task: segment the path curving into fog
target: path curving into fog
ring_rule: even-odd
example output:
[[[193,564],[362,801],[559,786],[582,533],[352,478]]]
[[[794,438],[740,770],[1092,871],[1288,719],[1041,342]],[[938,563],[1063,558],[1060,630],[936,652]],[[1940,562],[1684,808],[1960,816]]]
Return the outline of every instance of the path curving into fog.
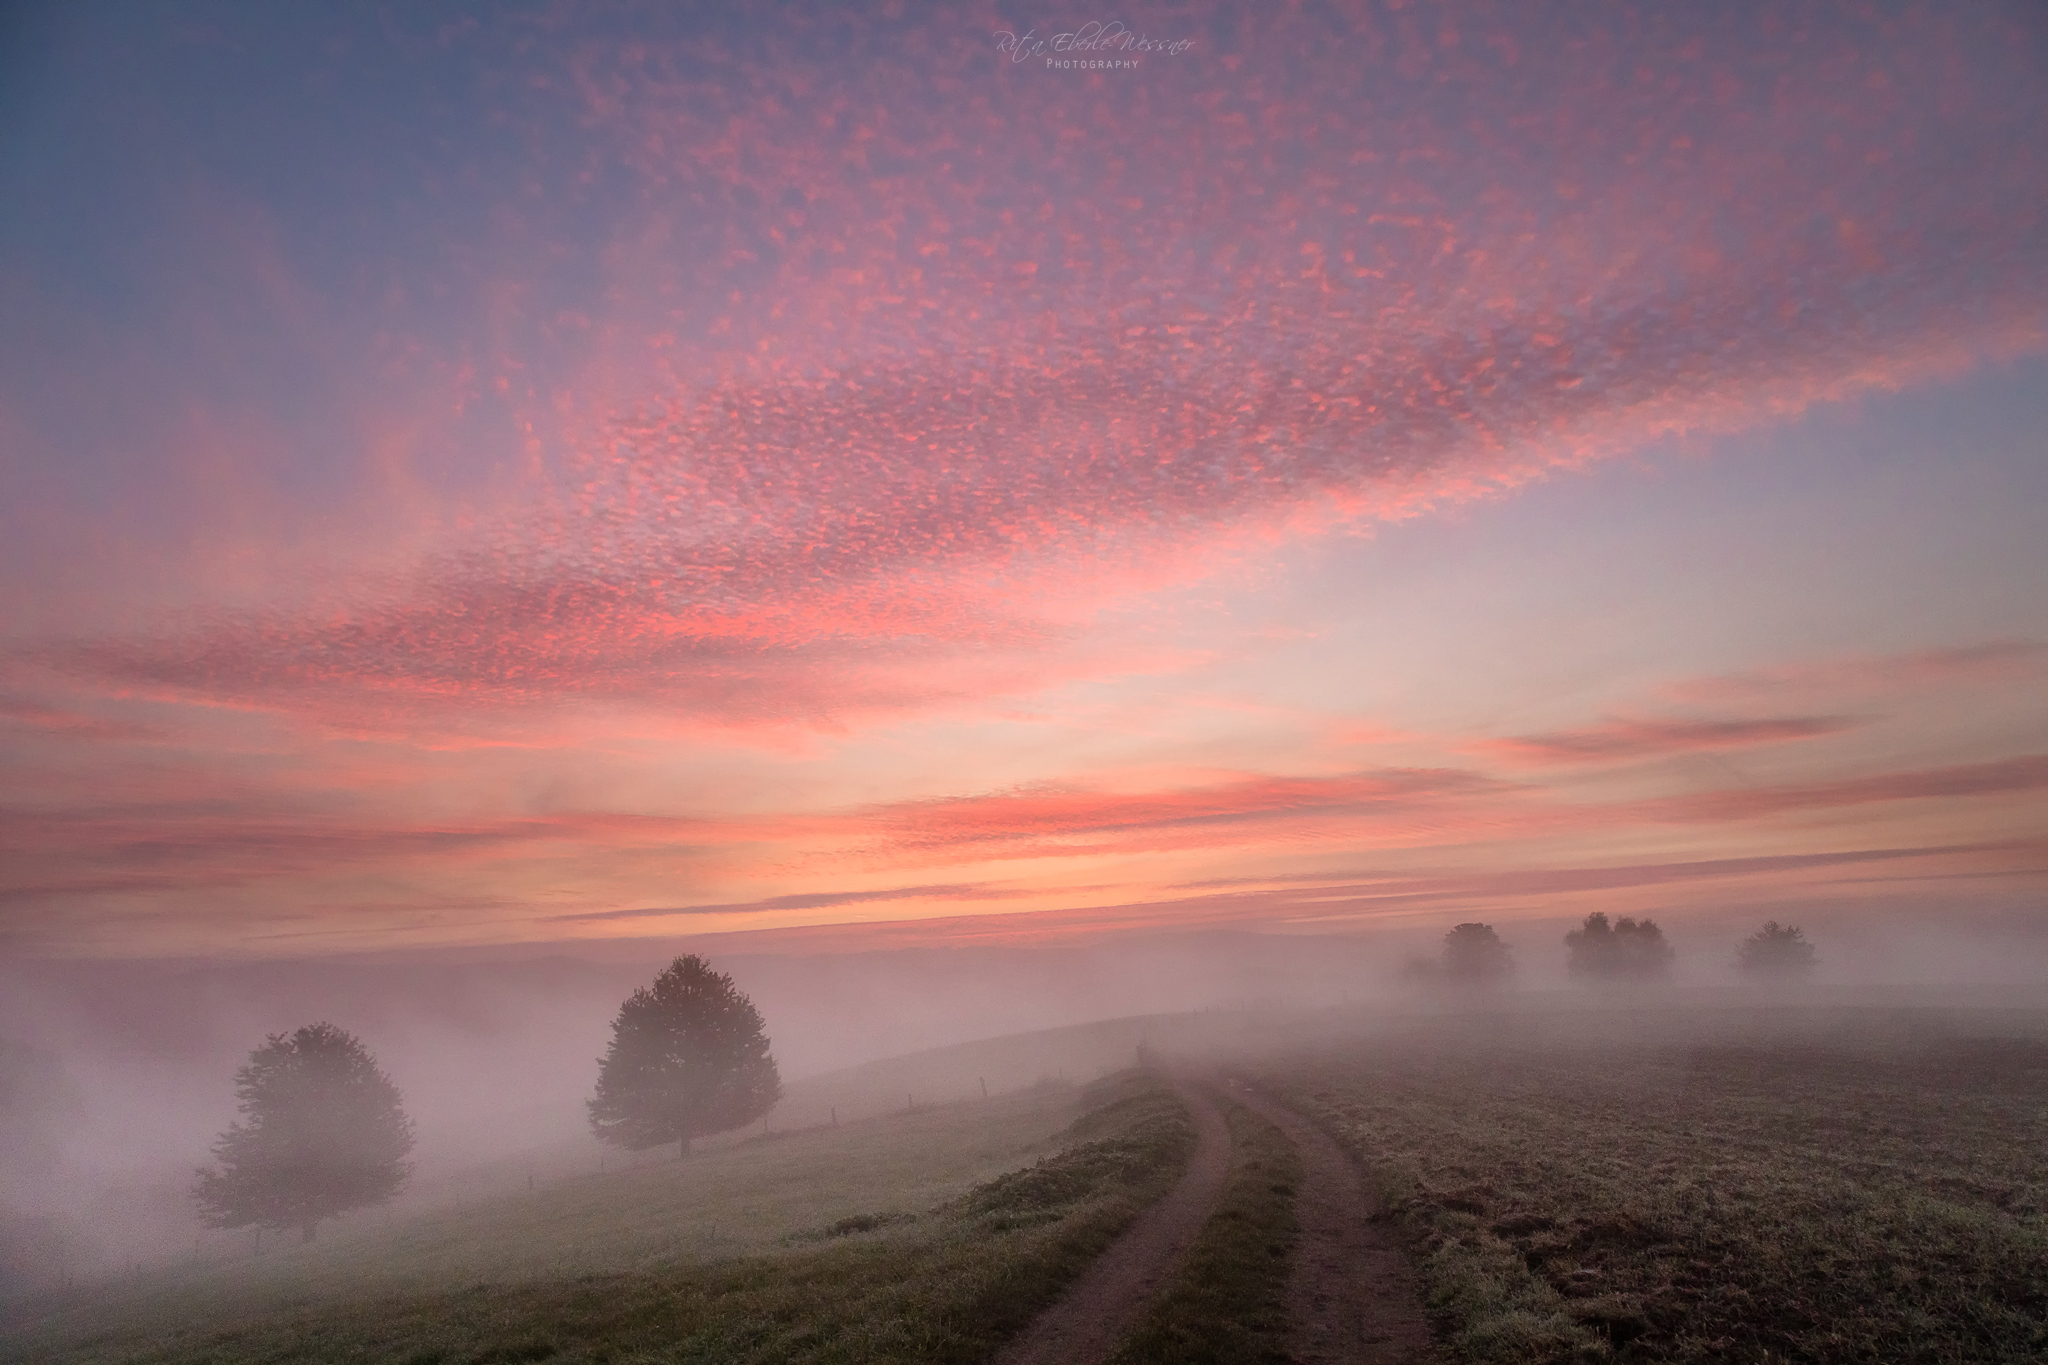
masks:
[[[1301,1157],[1301,1179],[1295,1205],[1298,1233],[1289,1275],[1288,1306],[1292,1327],[1291,1360],[1300,1365],[1405,1365],[1425,1359],[1432,1341],[1409,1259],[1386,1225],[1373,1221],[1374,1207],[1358,1164],[1324,1130],[1299,1113],[1244,1083],[1232,1082],[1231,1097],[1280,1129]]]
[[[1177,1076],[1173,1083],[1195,1126],[1198,1142],[1184,1175],[1166,1196],[1151,1207],[1070,1286],[1064,1295],[994,1357],[994,1365],[1093,1365],[1108,1358],[1168,1277],[1215,1208],[1230,1170],[1231,1140],[1221,1110],[1207,1088]]]

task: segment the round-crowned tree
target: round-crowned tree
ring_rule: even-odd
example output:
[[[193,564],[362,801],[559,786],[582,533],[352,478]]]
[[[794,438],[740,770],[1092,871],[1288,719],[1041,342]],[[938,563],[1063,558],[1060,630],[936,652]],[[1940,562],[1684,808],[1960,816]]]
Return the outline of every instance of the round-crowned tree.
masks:
[[[303,1241],[313,1241],[318,1221],[349,1210],[386,1202],[408,1178],[414,1133],[398,1091],[357,1038],[330,1024],[317,1022],[288,1035],[271,1035],[235,1075],[235,1091],[241,1116],[213,1143],[214,1168],[200,1170],[193,1193],[208,1226],[221,1227],[301,1228]]]
[[[1513,973],[1513,964],[1510,952],[1493,927],[1485,923],[1472,922],[1455,925],[1444,937],[1441,959],[1441,978],[1452,984],[1478,986],[1499,984]]]
[[[758,1011],[727,975],[714,971],[704,959],[691,955],[677,958],[650,986],[636,990],[621,1006],[588,1108],[592,1129],[601,1140],[635,1151],[674,1142],[685,1155],[692,1139],[743,1126],[767,1113],[782,1096],[779,1076]]]
[[[1768,920],[1761,929],[1744,940],[1738,948],[1737,961],[1742,971],[1753,979],[1776,981],[1796,980],[1810,975],[1818,963],[1816,950],[1797,926],[1783,926]]]
[[[1675,953],[1653,920],[1622,917],[1610,923],[1606,914],[1597,912],[1588,915],[1581,926],[1565,935],[1569,973],[1574,977],[1591,981],[1623,982],[1656,980],[1668,976]]]

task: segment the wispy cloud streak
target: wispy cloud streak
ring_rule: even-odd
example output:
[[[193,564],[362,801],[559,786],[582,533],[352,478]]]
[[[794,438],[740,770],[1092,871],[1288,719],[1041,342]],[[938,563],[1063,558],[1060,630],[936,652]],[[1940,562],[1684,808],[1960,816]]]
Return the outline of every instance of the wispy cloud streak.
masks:
[[[561,922],[611,921],[711,914],[723,915],[786,910],[807,910],[920,900],[965,901],[990,901],[1028,897],[1039,893],[1013,888],[1002,888],[980,883],[960,883],[849,891],[790,894],[747,901],[670,907],[641,907],[555,916]]]
[[[1654,818],[1682,821],[1701,821],[1749,819],[1805,810],[1835,809],[1879,803],[2021,794],[2048,789],[2048,755],[2030,755],[2008,759],[1935,768],[1892,772],[1845,780],[1768,786],[1665,799],[1645,805],[1641,810]]]
[[[1859,723],[1851,717],[1821,716],[1754,719],[1614,719],[1592,726],[1484,741],[1472,746],[1475,751],[1514,761],[1541,764],[1585,764],[1636,760],[1821,737],[1852,729]]]
[[[2048,666],[2048,645],[2026,640],[1994,640],[1967,645],[1918,650],[1903,654],[1810,660],[1740,673],[1684,680],[1667,686],[1663,693],[1674,701],[1707,705],[1778,703],[1789,697],[1862,697],[1924,689],[2009,682],[2040,676]]]

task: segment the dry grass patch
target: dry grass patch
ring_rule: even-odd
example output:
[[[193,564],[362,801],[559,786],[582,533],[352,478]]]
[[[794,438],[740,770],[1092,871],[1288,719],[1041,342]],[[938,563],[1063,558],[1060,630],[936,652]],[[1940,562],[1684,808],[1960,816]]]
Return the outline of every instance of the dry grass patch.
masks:
[[[1684,1361],[2038,1362],[2048,1354],[2048,1048],[2035,1022],[2017,1036],[1970,1036],[1965,1025],[1883,1030],[1883,1043],[1842,1033],[1688,1043],[1581,1036],[1545,1047],[1409,1037],[1368,1044],[1293,1066],[1286,1081],[1300,1103],[1317,1108],[1369,1164],[1420,1260],[1434,1319],[1455,1357],[1471,1362]]]

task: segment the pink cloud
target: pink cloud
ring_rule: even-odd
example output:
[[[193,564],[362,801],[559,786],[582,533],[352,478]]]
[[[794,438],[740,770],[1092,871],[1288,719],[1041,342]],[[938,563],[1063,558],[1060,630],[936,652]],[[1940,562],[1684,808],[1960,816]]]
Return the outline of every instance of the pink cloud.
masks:
[[[2047,202],[2030,67],[1955,11],[1911,8],[1882,29],[1836,15],[1758,41],[1739,26],[1645,25],[1567,41],[1534,15],[1473,10],[1459,47],[1414,46],[1400,17],[1292,12],[1247,18],[1197,7],[1172,19],[1209,35],[1195,52],[1116,83],[1006,66],[974,23],[913,25],[884,42],[852,12],[703,36],[614,38],[570,25],[506,121],[580,141],[567,163],[621,177],[640,207],[609,246],[607,291],[517,306],[554,277],[494,279],[474,303],[491,353],[434,357],[503,404],[530,439],[542,486],[391,576],[336,581],[304,601],[174,618],[160,631],[45,642],[38,654],[92,680],[327,713],[525,706],[562,697],[658,698],[718,726],[830,725],[1035,687],[1101,611],[1257,558],[1272,542],[1499,492],[1679,430],[1731,430],[2038,342],[2048,283],[2031,235]],[[1959,160],[1938,150],[1965,136],[2000,153]],[[1360,96],[1360,61],[1380,63],[1386,89]],[[1783,61],[1817,77],[1786,86]]]
[[[8,870],[0,879],[0,898],[21,899],[135,890],[233,885],[379,866],[458,865],[511,854],[536,845],[625,848],[641,845],[684,847],[705,828],[702,821],[609,813],[435,821],[390,814],[379,817],[338,814],[273,793],[268,796],[44,808],[17,804],[0,809],[0,846]]]
[[[1420,734],[1376,722],[1358,719],[1333,721],[1324,727],[1323,737],[1330,743],[1340,745],[1378,745],[1404,743],[1428,738]]]
[[[1251,776],[1219,783],[1136,792],[1075,790],[1033,791],[900,803],[858,814],[857,826],[873,834],[869,855],[924,862],[1080,856],[1297,841],[1306,838],[1409,840],[1467,827],[1481,818],[1497,818],[1486,805],[1515,793],[1513,785],[1462,770],[1384,769],[1332,777]]]
[[[1662,693],[1674,701],[1703,705],[1780,702],[1789,697],[1840,698],[1955,686],[1985,685],[2035,676],[2048,664],[2048,645],[2026,640],[2002,640],[1889,655],[1855,656],[1807,661],[1726,675],[1685,680],[1667,685]]]
[[[1260,929],[1355,926],[1393,919],[1475,913],[1516,916],[1594,897],[1617,897],[1632,907],[1657,904],[1644,894],[1695,886],[1832,882],[1834,871],[1896,865],[1898,878],[1913,879],[2040,852],[2024,844],[1997,843],[1841,850],[1810,854],[1601,865],[1527,866],[1494,872],[1420,875],[1387,873],[1305,877],[1314,886],[1266,885],[1201,894],[1091,903],[1065,908],[902,920],[845,922],[786,929],[728,931],[706,940],[735,951],[747,945],[766,951],[852,951],[909,946],[1022,943],[1140,931],[1235,928]],[[2038,875],[2038,871],[2007,869],[1990,875]]]
[[[2030,758],[1612,804],[1567,803],[1540,789],[1458,769],[1380,769],[1315,778],[1259,775],[1139,790],[1029,790],[829,810],[706,818],[569,811],[546,815],[429,820],[393,815],[370,817],[252,793],[154,803],[0,810],[0,845],[9,867],[0,895],[15,900],[317,877],[368,867],[472,867],[482,874],[536,857],[578,863],[597,857],[628,877],[680,861],[742,879],[779,865],[784,877],[830,865],[878,869],[1105,856],[1153,857],[1229,848],[1408,847],[1669,824],[1700,824],[1888,802],[2002,795],[2048,789],[2048,758]],[[961,899],[1010,897],[981,883],[950,883],[853,894],[856,901],[941,894]],[[720,901],[693,909],[725,913],[804,908],[808,892],[777,898]],[[586,917],[631,917],[656,911],[592,910]]]
[[[9,726],[34,734],[63,740],[146,741],[163,738],[167,733],[164,727],[102,717],[25,698],[0,696],[0,726]]]
[[[445,882],[445,903],[487,905],[497,925],[607,924],[684,915],[857,917],[867,907],[906,902],[996,903],[1065,900],[1100,889],[1042,876],[1029,886],[968,879],[846,889],[831,882],[848,871],[1114,856],[1168,869],[1185,853],[1439,847],[1549,837],[1559,858],[1575,835],[1672,825],[1698,825],[1891,802],[2023,794],[2048,788],[2048,758],[2033,758],[1615,804],[1572,804],[1536,788],[1457,769],[1382,769],[1324,777],[1253,776],[1140,790],[1033,790],[824,810],[696,819],[570,811],[537,816],[428,820],[231,795],[141,805],[0,810],[0,899],[24,925],[77,906],[158,906],[168,913],[254,926],[277,920],[243,895],[207,907],[175,908],[237,889],[298,888],[325,904],[337,881],[372,875],[411,888],[391,904],[418,901]],[[1184,887],[1201,895],[1132,900],[1061,912],[1079,926],[1230,922],[1296,924],[1738,877],[1780,877],[1861,862],[1944,856],[1980,870],[2009,846],[1988,844],[1454,873],[1334,872],[1233,879]],[[681,901],[654,900],[649,889],[680,884],[742,887],[765,876],[826,888]],[[571,909],[524,891],[536,877],[579,886]],[[1051,932],[1067,921],[1029,919],[989,933]]]
[[[1784,742],[1841,733],[1861,723],[1856,718],[1837,716],[1797,716],[1755,719],[1613,719],[1591,726],[1483,741],[1467,746],[1471,750],[1518,762],[1534,764],[1584,764],[1640,760],[1688,753]]]
[[[704,915],[724,915],[795,910],[835,909],[843,906],[927,900],[950,902],[1012,900],[1044,896],[1043,891],[976,883],[959,883],[859,890],[796,893],[744,901],[664,907],[639,907],[551,916],[557,922],[612,921]]]
[[[408,870],[467,868],[476,876],[535,858],[578,864],[593,857],[628,875],[679,862],[756,877],[779,856],[799,866],[926,866],[1330,840],[1387,843],[1414,842],[1506,818],[1490,804],[1513,796],[1510,784],[1462,771],[1388,769],[1331,778],[1244,777],[1222,782],[1135,792],[1033,791],[885,804],[841,810],[693,819],[586,811],[441,820],[327,808],[327,802],[243,793],[122,805],[0,808],[0,852],[7,856],[0,896],[18,900],[317,878],[374,867],[409,876]],[[850,894],[857,901],[941,894],[959,899],[1011,899],[1011,892],[960,882]],[[719,913],[804,908],[809,892],[715,905]],[[635,917],[656,911],[595,910],[584,918]]]
[[[1887,773],[1858,778],[1723,791],[1657,800],[1636,807],[1642,817],[1688,822],[1750,819],[1795,811],[1838,808],[1890,802],[2003,795],[2048,789],[2048,755],[2031,755],[2002,760]]]

